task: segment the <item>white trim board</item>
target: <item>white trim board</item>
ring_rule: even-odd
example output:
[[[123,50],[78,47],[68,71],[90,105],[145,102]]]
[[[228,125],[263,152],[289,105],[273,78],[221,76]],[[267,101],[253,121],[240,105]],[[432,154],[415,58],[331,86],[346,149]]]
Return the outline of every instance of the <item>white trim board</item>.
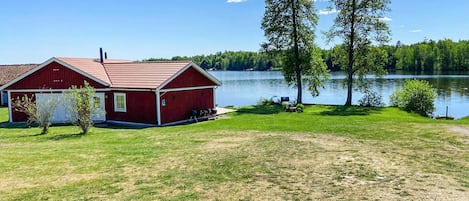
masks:
[[[194,90],[203,89],[216,88],[216,86],[200,86],[196,87],[188,87],[180,88],[164,89],[160,90],[160,92],[166,92],[183,91]]]
[[[29,92],[67,92],[72,91],[69,89],[18,89],[14,90],[6,90],[14,93]],[[96,87],[95,92],[105,92],[112,91],[109,89],[101,89],[97,88]]]
[[[200,67],[195,64],[191,62],[174,74],[168,79],[161,84],[159,85],[161,86],[157,87],[157,90],[163,90],[163,88],[175,79],[180,75],[185,72],[188,68],[192,67],[199,72],[204,76],[213,82],[218,86],[220,86],[222,83],[217,79],[213,76]]]

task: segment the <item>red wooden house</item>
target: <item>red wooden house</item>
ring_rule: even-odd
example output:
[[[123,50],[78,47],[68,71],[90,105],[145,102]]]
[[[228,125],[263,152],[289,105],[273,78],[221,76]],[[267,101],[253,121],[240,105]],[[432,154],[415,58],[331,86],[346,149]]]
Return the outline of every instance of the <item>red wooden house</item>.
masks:
[[[132,123],[156,125],[163,125],[183,121],[190,118],[192,110],[211,109],[215,107],[215,88],[221,85],[220,81],[192,62],[135,62],[123,60],[99,60],[88,58],[54,58],[48,60],[22,75],[0,87],[0,90],[6,90],[10,100],[26,94],[30,96],[34,94],[36,99],[48,98],[59,95],[73,85],[80,86],[86,81],[96,89],[95,98],[106,114],[93,118],[97,121],[104,121],[112,123]],[[16,112],[9,103],[9,122],[19,122],[27,120],[24,114]],[[53,122],[67,122],[67,117],[64,107],[59,105],[54,113]]]

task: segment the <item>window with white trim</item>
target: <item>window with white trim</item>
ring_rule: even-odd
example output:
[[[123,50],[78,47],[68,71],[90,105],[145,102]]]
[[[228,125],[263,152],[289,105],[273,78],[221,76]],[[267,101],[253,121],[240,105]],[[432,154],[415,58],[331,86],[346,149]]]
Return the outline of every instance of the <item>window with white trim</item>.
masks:
[[[124,93],[114,93],[114,111],[117,112],[126,112],[126,94]]]

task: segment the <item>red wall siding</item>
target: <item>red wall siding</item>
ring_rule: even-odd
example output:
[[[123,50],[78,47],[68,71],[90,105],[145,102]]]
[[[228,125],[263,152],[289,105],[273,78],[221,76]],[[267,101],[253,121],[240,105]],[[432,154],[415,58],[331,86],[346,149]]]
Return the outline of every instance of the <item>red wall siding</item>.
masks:
[[[92,86],[96,88],[101,88],[106,87],[74,71],[55,62],[52,62],[46,66],[12,85],[7,88],[7,89],[66,89],[72,86],[72,85],[81,86],[85,80]]]
[[[23,122],[27,121],[27,115],[24,113],[15,111],[14,107],[13,109],[12,107],[12,118],[13,122]],[[13,92],[11,93],[10,102],[13,98],[15,101],[17,97],[21,98],[22,97],[26,94],[28,97],[32,97],[35,93],[15,93]],[[33,97],[33,101],[35,101],[35,97]],[[12,106],[13,108],[13,105]]]
[[[176,78],[165,86],[164,89],[179,88],[189,87],[206,86],[215,86],[216,84],[199,72],[192,67],[190,67]]]
[[[206,89],[183,91],[168,92],[160,97],[161,104],[164,98],[166,102],[165,106],[161,105],[161,120],[162,124],[189,119],[191,110],[196,109],[198,110],[203,109],[213,108],[214,106],[213,90],[215,89],[209,88],[211,89]]]
[[[156,100],[155,93],[150,91],[146,92],[113,91],[106,93],[106,107],[107,111],[106,118],[108,120],[122,121],[129,122],[142,123],[153,124],[157,124],[156,109]],[[114,112],[114,93],[126,93],[126,112]]]

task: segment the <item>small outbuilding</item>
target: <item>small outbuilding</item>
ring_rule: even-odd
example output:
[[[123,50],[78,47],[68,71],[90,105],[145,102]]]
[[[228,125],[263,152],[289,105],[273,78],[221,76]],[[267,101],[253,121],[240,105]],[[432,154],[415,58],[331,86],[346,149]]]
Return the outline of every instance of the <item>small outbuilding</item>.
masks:
[[[27,72],[3,85],[0,89],[6,91],[10,100],[24,95],[33,96],[37,99],[46,99],[55,96],[59,96],[73,85],[82,86],[85,81],[95,88],[94,102],[105,111],[105,115],[97,116],[92,120],[114,123],[141,124],[150,125],[166,125],[184,121],[190,119],[192,111],[211,109],[215,108],[215,89],[221,85],[220,81],[192,62],[136,62],[124,60],[104,60],[89,58],[73,58],[53,57]],[[69,121],[65,114],[65,106],[58,105],[51,121],[58,123]],[[9,109],[10,122],[19,122],[26,121],[25,115],[14,111],[10,102]]]

